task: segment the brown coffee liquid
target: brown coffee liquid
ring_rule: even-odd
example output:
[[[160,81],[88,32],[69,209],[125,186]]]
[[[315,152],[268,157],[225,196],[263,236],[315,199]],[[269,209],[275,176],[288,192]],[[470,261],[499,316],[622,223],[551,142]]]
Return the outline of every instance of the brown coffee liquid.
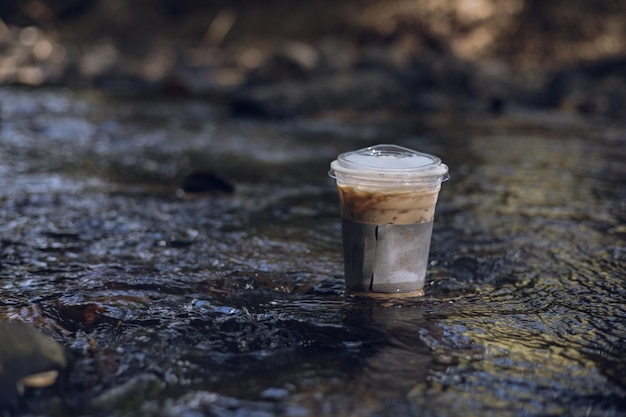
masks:
[[[402,188],[388,189],[369,189],[337,183],[341,205],[341,213],[343,218],[357,222],[372,224],[404,224],[425,223],[433,220],[438,195],[440,190],[440,186],[432,190],[418,190]]]

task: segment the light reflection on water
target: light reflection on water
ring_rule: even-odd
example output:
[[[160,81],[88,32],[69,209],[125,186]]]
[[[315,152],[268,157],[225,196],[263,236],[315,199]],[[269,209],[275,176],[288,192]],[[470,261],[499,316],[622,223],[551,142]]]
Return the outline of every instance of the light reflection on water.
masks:
[[[454,276],[454,255],[477,259],[478,271],[472,278],[479,295],[459,300],[452,306],[431,311],[439,327],[453,330],[483,347],[486,353],[479,360],[461,361],[445,371],[458,377],[452,385],[436,382],[416,387],[411,393],[413,399],[435,409],[449,402],[478,414],[496,412],[500,415],[534,414],[551,415],[612,415],[624,406],[624,377],[616,377],[613,367],[624,370],[623,354],[626,331],[625,310],[624,259],[614,257],[617,247],[624,242],[607,233],[619,220],[615,216],[619,202],[598,198],[593,190],[603,182],[600,174],[605,166],[606,144],[580,136],[563,137],[549,135],[540,137],[471,137],[469,148],[483,159],[461,182],[451,184],[443,204],[464,208],[463,212],[440,216],[436,221],[444,229],[449,225],[460,230],[460,244],[450,245],[452,258],[443,261],[452,267],[448,272]],[[624,184],[617,187],[624,196]]]
[[[220,416],[240,409],[251,415],[619,415],[626,411],[626,307],[624,233],[626,186],[620,175],[626,172],[623,136],[606,137],[596,129],[501,130],[487,126],[480,129],[434,126],[419,137],[409,130],[399,144],[438,154],[451,168],[452,180],[444,185],[437,210],[426,296],[411,300],[369,300],[343,294],[336,192],[325,174],[330,154],[390,140],[386,135],[398,129],[384,125],[368,128],[365,139],[341,129],[316,136],[314,120],[286,127],[270,123],[220,120],[206,104],[126,103],[89,102],[62,95],[53,111],[42,103],[50,98],[37,92],[9,92],[15,103],[0,126],[0,138],[13,158],[0,161],[0,174],[7,185],[0,191],[1,211],[0,318],[32,322],[72,349],[77,358],[65,395],[90,398],[148,372],[162,382],[157,396],[146,396],[137,413],[145,415],[177,415],[199,411]],[[186,199],[175,196],[176,181],[189,170],[209,166],[236,183],[236,195]],[[75,107],[86,121],[68,125],[82,137],[75,143],[62,138],[64,117],[76,123]],[[29,115],[54,127],[30,136]],[[52,145],[45,153],[38,147],[47,141]],[[298,161],[288,164],[290,151]]]

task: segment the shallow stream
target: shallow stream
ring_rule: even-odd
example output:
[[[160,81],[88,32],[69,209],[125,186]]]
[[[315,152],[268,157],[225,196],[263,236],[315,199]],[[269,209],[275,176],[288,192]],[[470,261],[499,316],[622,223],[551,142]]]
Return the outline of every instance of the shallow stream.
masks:
[[[27,392],[22,413],[61,415],[222,416],[552,416],[617,416],[626,414],[626,128],[554,113],[517,110],[497,118],[459,119],[445,115],[351,118],[347,115],[283,121],[240,120],[201,100],[126,100],[60,90],[25,90],[1,88],[0,101],[0,319],[28,322],[67,347],[73,363],[56,387]],[[365,299],[344,294],[338,204],[335,186],[326,174],[329,162],[340,152],[390,142],[438,155],[449,165],[452,179],[443,185],[436,214],[425,297],[411,299]],[[234,192],[182,193],[179,188],[186,175],[209,171],[234,185]]]

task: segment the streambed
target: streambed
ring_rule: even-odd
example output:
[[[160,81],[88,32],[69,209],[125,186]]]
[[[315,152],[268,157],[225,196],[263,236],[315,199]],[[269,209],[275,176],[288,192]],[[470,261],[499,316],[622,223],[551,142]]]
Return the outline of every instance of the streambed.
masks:
[[[626,225],[626,129],[622,126],[555,113],[520,110],[497,117],[451,119],[445,115],[346,118],[341,115],[274,121],[235,118],[216,105],[194,99],[159,100],[117,99],[86,92],[2,88],[0,103],[0,319],[30,323],[66,347],[72,362],[56,387],[27,391],[20,413],[63,415],[210,415],[507,416],[547,415],[616,416],[626,413]],[[452,179],[443,185],[437,208],[425,297],[387,300],[357,298],[344,293],[337,195],[332,180],[325,175],[330,161],[340,152],[387,141],[437,155],[449,165]],[[185,178],[197,172],[210,174],[233,187],[189,194],[180,190]]]

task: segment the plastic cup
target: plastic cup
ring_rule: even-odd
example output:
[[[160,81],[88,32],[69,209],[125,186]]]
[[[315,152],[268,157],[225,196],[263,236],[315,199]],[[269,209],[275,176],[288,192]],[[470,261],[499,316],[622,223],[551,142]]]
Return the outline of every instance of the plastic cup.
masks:
[[[447,166],[437,157],[395,145],[383,144],[341,154],[330,165],[329,175],[336,180],[341,208],[345,282],[347,290],[358,293],[406,293],[423,292],[436,204],[442,182],[449,178]]]

